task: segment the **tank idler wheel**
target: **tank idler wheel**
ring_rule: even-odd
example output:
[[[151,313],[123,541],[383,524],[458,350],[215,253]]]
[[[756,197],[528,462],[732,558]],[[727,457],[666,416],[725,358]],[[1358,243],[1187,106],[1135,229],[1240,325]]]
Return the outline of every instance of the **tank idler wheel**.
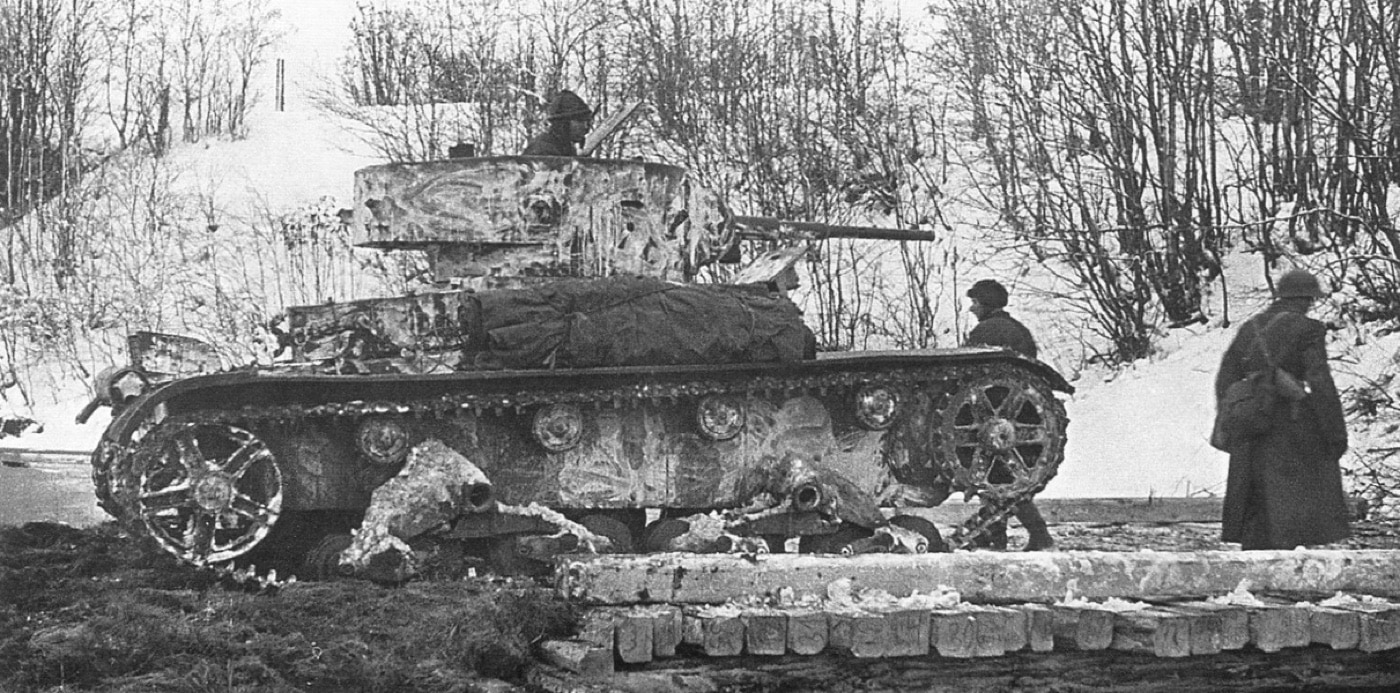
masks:
[[[924,537],[927,541],[923,551],[915,551],[919,553],[933,553],[950,551],[947,545],[943,540],[940,532],[934,523],[922,517],[911,515],[898,515],[890,518],[890,524],[916,533]]]
[[[354,568],[348,564],[344,565],[339,562],[342,552],[352,544],[353,540],[350,534],[331,534],[324,537],[307,553],[302,566],[306,578],[318,581],[328,581],[353,576]]]
[[[283,479],[279,465],[267,445],[252,432],[223,424],[183,423],[155,438],[155,446],[138,461],[136,511],[150,534],[163,549],[190,564],[205,565],[231,560],[252,550],[266,537],[281,514]]]
[[[594,533],[606,537],[611,541],[611,546],[603,553],[631,553],[635,552],[636,541],[633,537],[632,532],[623,521],[610,515],[593,513],[585,515],[579,519],[578,523]]]
[[[676,551],[671,542],[689,531],[691,525],[688,521],[678,518],[662,518],[648,525],[644,533],[642,545],[643,551],[649,553],[655,553]]]
[[[874,533],[869,529],[849,524],[845,524],[835,532],[830,534],[808,535],[801,537],[798,550],[802,553],[810,553],[852,555],[861,552],[862,543],[870,540]]]

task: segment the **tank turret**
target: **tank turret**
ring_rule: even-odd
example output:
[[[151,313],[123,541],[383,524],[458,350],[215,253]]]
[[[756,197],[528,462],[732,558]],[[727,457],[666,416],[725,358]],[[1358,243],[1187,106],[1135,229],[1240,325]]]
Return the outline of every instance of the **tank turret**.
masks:
[[[508,288],[557,277],[598,278],[626,274],[676,281],[690,281],[701,267],[723,258],[738,238],[795,242],[807,239],[839,237],[918,241],[934,238],[927,232],[785,221],[770,218],[732,215],[717,194],[691,182],[680,167],[630,160],[514,156],[374,166],[356,172],[353,226],[355,244],[369,248],[426,250],[437,281],[472,288]]]

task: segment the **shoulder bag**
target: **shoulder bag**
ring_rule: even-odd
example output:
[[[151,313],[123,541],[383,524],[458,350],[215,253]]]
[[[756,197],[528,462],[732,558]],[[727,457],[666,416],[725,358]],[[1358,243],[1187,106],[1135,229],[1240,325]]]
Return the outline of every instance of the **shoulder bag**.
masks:
[[[1249,373],[1228,386],[1219,403],[1211,444],[1218,449],[1229,451],[1235,440],[1260,436],[1268,432],[1275,423],[1276,409],[1282,403],[1292,403],[1302,400],[1308,393],[1306,384],[1278,365],[1271,354],[1265,337],[1268,331],[1284,314],[1280,313],[1269,321],[1255,337],[1266,360],[1266,367]]]

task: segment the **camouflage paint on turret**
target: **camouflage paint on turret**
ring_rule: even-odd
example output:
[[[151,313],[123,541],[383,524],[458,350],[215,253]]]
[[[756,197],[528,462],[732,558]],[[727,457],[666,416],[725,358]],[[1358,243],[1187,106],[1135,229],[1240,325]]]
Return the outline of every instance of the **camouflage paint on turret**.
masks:
[[[369,167],[355,172],[354,242],[363,247],[428,250],[437,280],[476,279],[481,288],[505,288],[513,278],[529,284],[532,278],[603,277],[624,273],[684,281],[686,241],[675,226],[685,221],[676,217],[686,172],[679,167],[638,161],[540,157],[495,157],[416,163],[396,163]]]

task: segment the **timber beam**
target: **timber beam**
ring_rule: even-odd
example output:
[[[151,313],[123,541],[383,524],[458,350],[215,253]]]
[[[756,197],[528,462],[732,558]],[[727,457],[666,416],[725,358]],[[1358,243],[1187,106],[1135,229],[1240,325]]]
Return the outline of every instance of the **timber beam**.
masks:
[[[898,597],[949,589],[957,591],[965,601],[978,603],[1055,602],[1071,596],[1095,599],[1115,597],[1125,599],[1196,598],[1228,593],[1245,581],[1254,592],[1324,596],[1338,591],[1400,598],[1400,550],[1297,550],[1289,551],[1113,552],[1081,551],[1012,553],[978,551],[915,555],[871,554],[858,556],[769,554],[752,557],[724,554],[688,554],[564,556],[556,563],[556,586],[562,597],[588,604],[715,604],[758,597],[776,598],[781,592],[824,597],[830,584],[846,578],[856,590],[882,590]]]
[[[993,657],[1019,652],[1114,650],[1170,658],[1209,655],[1249,647],[1262,652],[1296,651],[1316,645],[1369,652],[1400,650],[1400,604],[1369,598],[1333,597],[1321,603],[1274,603],[1249,596],[1234,604],[1229,596],[1217,601],[1184,601],[1155,604],[1117,600],[1037,605],[997,606],[884,599],[791,606],[596,607],[584,612],[581,631],[575,640],[547,642],[544,652],[550,662],[582,675],[611,675],[613,663],[637,664],[680,655],[716,657],[838,654],[859,659],[899,657],[958,659]]]
[[[1217,523],[1221,521],[1223,502],[1222,497],[1153,497],[1149,498],[1036,498],[1035,503],[1048,524],[1079,523],[1115,524],[1122,523],[1173,523],[1184,522]],[[928,508],[891,508],[881,509],[888,515],[903,514],[919,516],[941,526],[956,526],[977,510],[979,501],[968,502],[948,501],[939,506]],[[1350,518],[1354,520],[1364,519],[1368,512],[1368,502],[1361,498],[1347,498],[1347,506]]]

